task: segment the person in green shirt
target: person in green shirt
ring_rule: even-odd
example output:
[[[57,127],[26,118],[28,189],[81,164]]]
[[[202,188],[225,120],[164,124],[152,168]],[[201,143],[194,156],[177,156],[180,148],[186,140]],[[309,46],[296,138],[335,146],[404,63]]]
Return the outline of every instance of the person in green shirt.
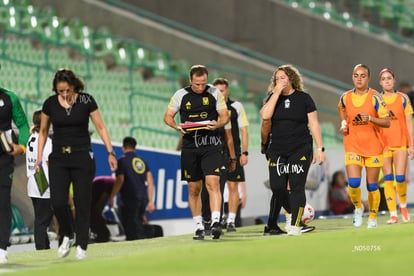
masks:
[[[29,125],[19,99],[15,93],[4,88],[0,88],[0,133],[3,138],[1,141],[0,154],[0,264],[8,263],[7,249],[11,232],[11,190],[14,168],[14,156],[25,153],[26,149],[25,145],[26,145],[29,135]],[[18,128],[19,134],[17,139],[12,129],[12,122]]]

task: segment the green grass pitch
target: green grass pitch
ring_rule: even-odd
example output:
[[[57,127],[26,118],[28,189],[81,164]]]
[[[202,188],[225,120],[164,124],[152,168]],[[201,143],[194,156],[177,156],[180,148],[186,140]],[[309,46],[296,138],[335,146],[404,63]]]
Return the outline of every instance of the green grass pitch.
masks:
[[[192,234],[129,242],[113,242],[89,245],[87,253],[88,259],[80,261],[75,260],[75,249],[73,248],[69,256],[61,260],[56,257],[57,249],[9,254],[9,264],[0,266],[0,274],[23,275],[69,275],[73,276],[88,275],[232,275],[362,275],[412,275],[414,269],[411,265],[414,257],[414,222],[393,225],[386,225],[387,216],[379,216],[379,226],[375,229],[366,229],[366,216],[362,228],[353,228],[351,216],[345,219],[318,219],[311,223],[317,227],[317,231],[299,236],[263,236],[263,225],[251,226],[239,228],[233,233],[226,233],[218,240],[212,240],[208,237],[203,241],[192,241]]]

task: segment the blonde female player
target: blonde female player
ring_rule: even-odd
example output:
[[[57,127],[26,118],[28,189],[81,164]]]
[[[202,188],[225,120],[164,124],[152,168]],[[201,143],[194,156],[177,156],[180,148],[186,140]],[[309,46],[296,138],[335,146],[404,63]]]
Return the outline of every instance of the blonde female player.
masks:
[[[396,194],[394,184],[394,179],[396,182],[396,188],[398,195],[401,215],[403,222],[408,222],[410,218],[407,207],[407,184],[405,179],[407,164],[407,154],[413,160],[413,127],[411,121],[413,110],[407,95],[394,89],[395,83],[395,76],[393,71],[388,68],[383,68],[379,74],[379,82],[382,88],[382,94],[385,102],[390,113],[391,124],[390,128],[381,128],[381,133],[385,144],[383,169],[384,177],[384,189],[387,206],[390,213],[390,219],[386,222],[389,224],[394,224],[398,222],[396,202]]]
[[[383,155],[384,145],[380,134],[379,127],[390,127],[390,121],[388,111],[382,97],[376,90],[369,88],[370,74],[370,69],[365,65],[359,64],[354,67],[352,77],[354,88],[346,92],[342,95],[338,104],[338,110],[341,121],[341,126],[340,130],[344,136],[345,162],[349,185],[348,190],[351,200],[355,206],[353,222],[355,227],[360,227],[363,222],[362,216],[364,211],[361,198],[361,190],[360,185],[363,166],[366,170],[366,179],[368,194],[369,209],[368,228],[373,228],[377,227],[377,216],[380,199],[380,194],[378,184],[378,179],[380,170],[383,164]]]

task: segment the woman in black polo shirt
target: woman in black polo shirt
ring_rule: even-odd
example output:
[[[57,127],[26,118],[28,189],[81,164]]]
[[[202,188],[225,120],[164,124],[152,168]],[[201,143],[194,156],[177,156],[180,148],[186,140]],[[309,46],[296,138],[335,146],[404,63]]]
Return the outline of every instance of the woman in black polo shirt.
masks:
[[[52,206],[59,224],[59,232],[61,240],[58,252],[58,257],[62,258],[67,256],[73,243],[74,233],[76,231],[76,259],[86,259],[86,252],[89,236],[89,230],[92,182],[95,175],[95,161],[91,147],[91,141],[88,129],[90,117],[108,152],[108,160],[110,168],[114,171],[117,166],[117,161],[113,151],[109,135],[94,99],[91,95],[83,92],[84,84],[71,70],[61,69],[56,72],[53,82],[53,90],[56,94],[49,97],[44,103],[42,108],[41,125],[39,133],[38,152],[36,167],[40,166],[42,161],[42,153],[50,125],[53,124],[52,152],[49,157],[49,176]],[[68,204],[69,188],[70,183],[73,183],[74,201],[76,208],[75,224],[72,224],[71,210]]]
[[[273,75],[269,89],[270,93],[260,113],[263,120],[271,120],[271,130],[267,150],[270,186],[273,193],[279,204],[275,210],[281,206],[290,207],[291,219],[290,228],[288,223],[287,235],[296,235],[302,234],[300,223],[306,201],[305,185],[310,165],[317,161],[313,154],[313,139],[317,147],[316,156],[320,165],[326,160],[315,103],[309,94],[303,91],[302,77],[296,68],[290,65],[284,65],[277,68]]]

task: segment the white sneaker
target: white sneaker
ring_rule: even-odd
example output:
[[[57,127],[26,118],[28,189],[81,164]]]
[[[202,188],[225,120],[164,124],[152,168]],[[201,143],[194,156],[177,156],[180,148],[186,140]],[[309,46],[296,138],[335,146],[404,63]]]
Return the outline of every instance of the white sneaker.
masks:
[[[19,244],[20,242],[20,237],[12,234],[9,239],[10,244],[12,245]]]
[[[83,250],[80,246],[77,246],[76,249],[76,259],[81,260],[85,259],[87,258],[86,251],[87,250]]]
[[[289,231],[291,227],[291,223],[292,215],[288,213],[288,214],[285,215],[286,217],[285,231],[288,232],[289,232]]]
[[[354,212],[353,221],[353,225],[356,227],[361,227],[363,223],[363,219],[362,217],[364,212],[364,208],[363,207],[361,208],[355,208]]]
[[[3,249],[0,249],[0,264],[7,264],[8,262],[7,251]]]
[[[57,235],[56,233],[52,231],[49,231],[47,232],[49,240],[57,240]]]
[[[71,247],[73,243],[73,240],[69,239],[69,237],[65,236],[58,250],[57,254],[59,258],[63,258],[67,256],[69,254]]]
[[[302,234],[301,229],[301,227],[297,226],[290,226],[290,228],[288,232],[287,231],[287,235],[292,236],[297,236]]]
[[[377,226],[377,220],[375,219],[369,219],[367,223],[367,227],[370,228],[376,228]]]

